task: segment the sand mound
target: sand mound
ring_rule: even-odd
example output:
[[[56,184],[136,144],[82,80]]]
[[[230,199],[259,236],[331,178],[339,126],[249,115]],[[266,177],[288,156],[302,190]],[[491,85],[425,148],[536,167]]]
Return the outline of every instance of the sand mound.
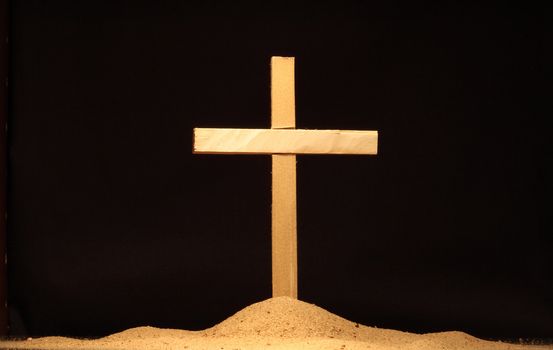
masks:
[[[243,309],[217,325],[204,331],[206,336],[211,337],[251,338],[311,339],[315,338],[324,339],[331,339],[352,342],[370,343],[384,348],[429,349],[450,349],[463,348],[476,349],[488,343],[462,332],[446,332],[423,335],[365,326],[348,320],[334,314],[318,306],[287,297],[277,297],[253,304]]]
[[[163,329],[147,326],[139,327],[133,328],[101,338],[102,340],[107,341],[115,341],[133,339],[150,339],[170,337],[173,338],[181,338],[183,339],[192,335],[198,334],[199,332],[194,331],[171,329]]]
[[[95,340],[84,340],[56,337],[48,337],[23,341],[0,342],[0,349],[41,349],[58,350],[65,349],[110,350],[115,349],[126,350],[221,349],[275,349],[279,350],[302,349],[355,349],[392,350],[431,350],[435,349],[460,350],[508,350],[553,349],[552,347],[536,347],[515,345],[484,341],[460,332],[447,332],[421,335],[364,326],[333,314],[317,306],[286,297],[270,299],[248,306],[217,325],[204,331],[192,331],[146,327],[138,327]]]
[[[253,336],[291,338],[309,338],[316,337],[355,340],[364,340],[373,339],[382,335],[398,337],[415,335],[404,332],[371,328],[349,321],[313,304],[311,304],[287,297],[277,297],[250,305],[217,325],[205,331],[208,336],[238,337]]]

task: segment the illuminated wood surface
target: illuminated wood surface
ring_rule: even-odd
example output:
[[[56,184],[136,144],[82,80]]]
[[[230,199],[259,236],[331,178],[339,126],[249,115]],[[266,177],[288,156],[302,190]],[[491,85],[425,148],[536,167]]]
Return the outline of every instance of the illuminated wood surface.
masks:
[[[265,154],[377,154],[377,131],[324,130],[277,129],[234,129],[194,128],[194,153]]]
[[[282,296],[297,298],[298,292],[297,261],[297,221],[296,198],[296,156],[291,154],[285,155],[272,155],[272,290],[273,297]],[[271,129],[271,135],[288,135],[296,131],[291,129],[295,128],[295,98],[294,75],[294,58],[288,57],[272,57],[271,62]],[[285,145],[286,140],[277,138],[275,145]],[[294,153],[292,152],[274,152],[278,153]]]
[[[295,130],[294,64],[294,57],[271,57],[271,129],[194,128],[194,153],[235,154],[270,154],[272,158],[272,292],[274,297],[283,296],[298,298],[297,255],[296,154],[377,154],[378,135],[377,131],[337,130]]]

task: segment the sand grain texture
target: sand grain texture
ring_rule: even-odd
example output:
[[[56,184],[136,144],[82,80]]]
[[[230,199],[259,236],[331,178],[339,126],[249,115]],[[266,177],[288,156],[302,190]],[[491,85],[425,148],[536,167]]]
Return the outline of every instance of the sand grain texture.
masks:
[[[314,305],[286,297],[279,297],[266,300],[249,306],[215,326],[202,331],[192,331],[146,327],[138,327],[95,340],[83,340],[59,337],[47,337],[22,341],[0,341],[0,349],[88,349],[162,350],[203,349],[238,349],[242,350],[255,349],[335,349],[339,350],[354,349],[393,350],[437,349],[466,350],[508,350],[553,349],[551,346],[533,346],[484,341],[461,332],[447,332],[422,335],[392,330],[369,327],[349,321]]]

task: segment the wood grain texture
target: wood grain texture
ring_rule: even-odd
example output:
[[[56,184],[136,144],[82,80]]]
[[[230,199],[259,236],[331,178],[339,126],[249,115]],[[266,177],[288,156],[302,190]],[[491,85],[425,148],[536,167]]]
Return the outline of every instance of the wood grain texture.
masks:
[[[295,128],[295,97],[294,74],[294,65],[295,61],[294,57],[271,57],[271,128]]]
[[[273,297],[286,296],[294,298],[298,298],[297,253],[296,182],[296,155],[272,155],[272,291]],[[294,57],[271,57],[271,129],[295,129],[294,61]],[[261,132],[257,135],[277,135],[278,145],[284,145],[287,140],[281,138],[288,132],[296,130],[266,130],[270,133]],[[248,142],[252,144],[275,146],[269,143],[261,142]],[[287,152],[271,152],[275,153],[289,153]],[[264,140],[272,142],[277,140]]]
[[[272,287],[273,297],[285,296],[298,298],[297,241],[296,164],[296,154],[377,154],[378,135],[377,131],[335,130],[295,130],[294,61],[294,57],[271,57],[271,129],[194,128],[193,153],[233,154],[272,154]]]
[[[194,153],[275,154],[377,154],[378,135],[377,131],[326,130],[280,129],[233,129],[195,128],[194,133]]]
[[[288,296],[293,298],[297,298],[298,291],[297,262],[297,236],[296,183],[296,155],[272,155],[272,287],[273,297],[282,296]]]

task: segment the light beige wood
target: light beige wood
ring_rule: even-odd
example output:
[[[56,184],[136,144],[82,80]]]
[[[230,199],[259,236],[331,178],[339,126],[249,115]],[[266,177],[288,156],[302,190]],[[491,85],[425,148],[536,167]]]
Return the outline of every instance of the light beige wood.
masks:
[[[284,296],[296,298],[298,294],[297,275],[297,231],[296,208],[296,155],[272,155],[272,289],[273,297]],[[295,129],[294,57],[271,57],[271,129]],[[296,130],[271,130],[272,135],[284,136],[288,132]],[[276,142],[281,146],[286,144],[281,140]],[[271,143],[260,143],[272,147]],[[275,152],[279,153],[291,153],[289,152]]]
[[[272,281],[273,297],[286,296],[298,298],[296,194],[296,154],[377,154],[378,133],[374,131],[328,130],[295,130],[294,63],[294,57],[271,57],[271,129],[226,129],[198,128],[194,129],[194,153],[249,154],[272,154]]]
[[[229,129],[195,128],[194,133],[194,152],[198,153],[273,154],[377,154],[378,131],[323,130],[273,129]]]
[[[288,296],[293,298],[297,298],[298,291],[297,262],[297,234],[296,201],[296,155],[272,155],[272,289],[273,297],[282,296]]]
[[[280,128],[295,128],[295,98],[294,75],[294,57],[271,57],[271,128],[275,129]]]

